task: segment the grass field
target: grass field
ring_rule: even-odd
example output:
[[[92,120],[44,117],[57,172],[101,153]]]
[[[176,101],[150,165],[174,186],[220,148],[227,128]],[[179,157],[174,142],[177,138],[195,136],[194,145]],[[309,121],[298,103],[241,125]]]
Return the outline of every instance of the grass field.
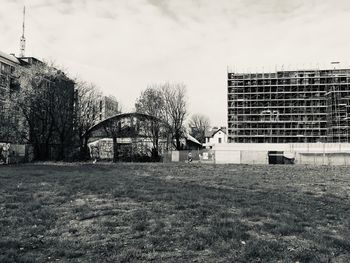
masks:
[[[174,164],[131,164],[99,165],[88,164],[64,165],[32,164],[34,165],[0,166],[0,262],[287,262],[350,262],[350,169],[343,167],[267,166],[222,165]]]

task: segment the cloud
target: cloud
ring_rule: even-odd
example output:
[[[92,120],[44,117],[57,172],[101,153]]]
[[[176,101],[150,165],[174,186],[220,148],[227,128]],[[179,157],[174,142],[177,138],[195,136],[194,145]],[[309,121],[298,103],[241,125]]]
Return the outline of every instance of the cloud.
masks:
[[[149,83],[168,81],[178,81],[187,83],[190,102],[190,112],[207,114],[215,125],[225,125],[226,115],[226,70],[228,65],[243,71],[248,71],[274,69],[276,64],[293,65],[311,63],[327,63],[332,60],[350,61],[347,50],[349,39],[343,28],[349,23],[350,2],[345,0],[219,0],[98,0],[94,1],[80,0],[3,0],[0,12],[0,49],[8,53],[19,50],[19,38],[21,34],[21,15],[23,4],[27,6],[27,54],[42,58],[54,59],[58,64],[67,67],[73,76],[79,75],[86,80],[96,83],[107,93],[114,94],[130,110],[136,98]]]

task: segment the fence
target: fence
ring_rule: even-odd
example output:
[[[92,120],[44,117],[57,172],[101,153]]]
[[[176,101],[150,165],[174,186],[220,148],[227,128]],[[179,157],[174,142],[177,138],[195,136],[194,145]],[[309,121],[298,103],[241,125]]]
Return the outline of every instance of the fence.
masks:
[[[207,150],[191,151],[193,161],[196,162],[224,164],[285,164],[308,165],[341,165],[346,166],[350,165],[350,143],[329,143],[301,144],[244,144],[232,143],[228,144],[216,145],[213,150]],[[187,161],[189,151],[173,151],[165,154],[163,158],[165,162],[183,162]]]
[[[27,145],[19,144],[10,144],[10,147],[8,153],[8,161],[10,164],[13,163],[19,163],[23,162],[30,161],[30,151],[31,147]],[[6,143],[0,143],[0,148],[2,148],[5,144]],[[1,159],[0,157],[0,163],[2,160]]]
[[[195,162],[210,163],[215,161],[215,152],[212,150],[204,149],[200,149],[202,150],[190,150],[174,151],[170,151],[163,154],[163,162],[187,162],[189,157],[189,153],[191,153],[192,161]]]

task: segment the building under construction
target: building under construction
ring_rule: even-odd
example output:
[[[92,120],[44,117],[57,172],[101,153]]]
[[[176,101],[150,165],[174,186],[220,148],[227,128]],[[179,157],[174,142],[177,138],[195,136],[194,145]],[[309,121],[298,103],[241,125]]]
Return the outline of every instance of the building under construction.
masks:
[[[332,69],[328,70],[313,70],[279,71],[272,73],[251,73],[247,74],[228,72],[228,134],[230,142],[241,143],[306,143],[325,142],[330,143],[349,142],[350,90],[350,69]]]

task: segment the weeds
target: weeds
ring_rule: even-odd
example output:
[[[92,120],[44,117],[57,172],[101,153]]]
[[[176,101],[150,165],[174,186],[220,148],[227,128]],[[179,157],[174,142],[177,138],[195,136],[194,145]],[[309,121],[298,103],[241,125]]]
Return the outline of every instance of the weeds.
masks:
[[[350,183],[350,171],[342,166],[324,172],[324,168],[292,166],[277,166],[219,165],[215,167],[207,165],[156,164],[66,165],[36,165],[0,167],[0,262],[43,262],[59,260],[63,262],[192,262],[350,262],[349,207],[348,191]]]

